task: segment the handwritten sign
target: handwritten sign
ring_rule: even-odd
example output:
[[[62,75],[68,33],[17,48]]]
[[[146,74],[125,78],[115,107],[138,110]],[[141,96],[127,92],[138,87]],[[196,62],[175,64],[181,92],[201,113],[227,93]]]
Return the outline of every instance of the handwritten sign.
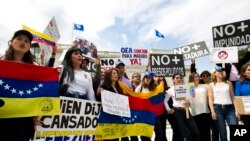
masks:
[[[123,95],[119,94],[104,90],[101,94],[102,102],[103,111],[110,114],[114,115],[127,117],[131,117],[131,113],[130,111],[128,97]]]
[[[176,85],[174,86],[175,92],[175,99],[180,100],[185,100],[187,96],[188,90],[186,85],[184,84],[179,84],[181,85]]]
[[[245,112],[250,112],[250,97],[244,97],[246,98],[242,98],[243,103]]]

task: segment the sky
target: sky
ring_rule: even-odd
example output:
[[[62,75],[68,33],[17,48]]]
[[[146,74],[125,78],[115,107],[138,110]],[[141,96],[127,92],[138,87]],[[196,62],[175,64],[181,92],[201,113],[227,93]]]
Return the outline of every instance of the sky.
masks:
[[[169,50],[201,41],[205,41],[209,48],[213,47],[212,31],[212,27],[219,25],[241,21],[250,19],[250,14],[249,10],[250,0],[69,0],[23,0],[19,1],[13,0],[2,0],[0,3],[0,52],[3,52],[7,47],[7,43],[15,31],[21,29],[23,24],[28,26],[38,31],[43,32],[51,18],[55,17],[61,37],[58,43],[69,44],[72,42],[72,35],[73,23],[84,24],[84,29],[83,37],[96,44],[98,50],[116,51],[120,51],[121,47],[144,48],[149,49],[153,48]],[[211,70],[213,64],[210,63],[209,56],[196,58],[198,72],[205,70]],[[155,29],[161,32],[165,37],[164,39],[155,38]],[[185,65],[189,65],[191,61],[185,61]]]

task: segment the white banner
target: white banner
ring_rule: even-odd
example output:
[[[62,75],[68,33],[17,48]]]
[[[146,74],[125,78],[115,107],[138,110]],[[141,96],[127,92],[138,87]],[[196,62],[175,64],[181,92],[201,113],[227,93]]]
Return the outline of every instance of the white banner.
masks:
[[[210,59],[212,63],[237,63],[238,61],[238,47],[217,47],[215,48],[210,48]]]
[[[101,103],[99,102],[91,101],[87,100],[83,100],[75,98],[64,97],[60,97],[61,110],[61,114],[60,115],[52,116],[43,116],[42,115],[41,120],[43,124],[40,126],[36,126],[35,139],[41,139],[54,141],[59,140],[63,141],[66,140],[72,141],[75,140],[84,140],[93,141],[93,140],[95,133],[95,127],[96,129],[98,123],[98,119],[101,109]]]
[[[147,65],[148,63],[148,50],[146,49],[140,49],[129,47],[122,47],[121,49],[120,56],[121,62],[122,60],[125,64],[126,65]]]
[[[110,114],[114,115],[127,117],[131,117],[131,114],[129,104],[128,97],[120,94],[111,92],[109,91],[103,90],[101,93],[102,105],[103,111]]]

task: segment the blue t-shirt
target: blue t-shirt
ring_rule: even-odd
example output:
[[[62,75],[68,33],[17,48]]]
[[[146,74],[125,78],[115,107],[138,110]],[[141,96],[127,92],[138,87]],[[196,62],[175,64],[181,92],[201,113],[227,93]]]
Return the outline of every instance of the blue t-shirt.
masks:
[[[236,82],[235,87],[235,96],[249,96],[250,94],[250,80],[248,79],[245,80],[241,82],[239,81]]]

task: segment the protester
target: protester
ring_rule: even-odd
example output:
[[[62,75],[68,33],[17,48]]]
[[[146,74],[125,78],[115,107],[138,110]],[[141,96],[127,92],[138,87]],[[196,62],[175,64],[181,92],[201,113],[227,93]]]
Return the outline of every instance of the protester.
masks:
[[[199,74],[195,72],[194,72],[190,74],[189,79],[189,83],[193,83],[194,85],[194,89],[193,93],[191,93],[192,98],[191,98],[190,102],[192,106],[190,107],[191,111],[191,113],[196,123],[200,133],[200,140],[203,141],[210,141],[210,123],[211,119],[210,112],[208,108],[208,86],[205,84],[200,84]]]
[[[211,73],[208,71],[207,70],[203,71],[200,75],[200,81],[199,79],[200,82],[198,83],[203,84],[209,84],[211,81]],[[195,67],[196,63],[195,62],[195,58],[192,58],[191,61],[190,71],[191,73],[196,72],[197,72]]]
[[[116,62],[116,66],[115,67],[118,71],[120,79],[119,80],[125,85],[129,88],[132,89],[132,85],[130,81],[125,77],[125,64],[121,61],[120,60]]]
[[[173,82],[174,86],[173,86],[169,89],[166,92],[164,103],[166,109],[168,113],[168,119],[171,125],[173,132],[173,141],[185,141],[190,140],[195,141],[199,141],[200,139],[200,134],[197,126],[189,111],[189,118],[186,117],[186,107],[188,107],[190,106],[190,102],[187,100],[190,99],[187,95],[186,100],[177,100],[175,97],[175,85],[182,84],[183,84],[182,76],[178,73],[175,73],[172,77]],[[170,106],[168,102],[171,97],[173,100],[173,107]]]
[[[217,127],[219,131],[220,139],[222,141],[227,141],[227,132],[226,125],[225,121],[226,121],[228,125],[237,125],[238,123],[237,118],[235,117],[239,117],[239,116],[234,106],[234,93],[232,83],[229,81],[225,80],[225,73],[223,73],[223,69],[221,67],[217,66],[216,65],[213,75],[213,82],[209,85],[208,89],[209,99],[209,104],[211,112],[212,119],[215,120]]]
[[[79,48],[75,48],[71,47],[73,48],[69,48],[67,52],[62,63],[62,71],[60,81],[61,86],[63,89],[66,85],[68,87],[67,90],[63,90],[66,91],[63,96],[78,98],[82,99],[95,100],[95,95],[93,90],[92,79],[91,74],[81,69],[82,59],[81,51]]]
[[[108,70],[105,75],[104,78],[103,82],[100,87],[102,89],[113,92],[119,94],[123,94],[123,91],[118,82],[119,78],[118,71],[116,69],[112,68],[113,69]],[[123,137],[122,139],[121,137],[121,141],[128,141],[128,138],[127,137]],[[109,140],[104,140],[107,141],[119,141],[119,139],[111,139]]]
[[[139,73],[133,73],[132,76],[132,81],[131,82],[133,91],[135,91],[136,87],[140,85],[141,81],[141,74]]]
[[[138,86],[135,90],[135,92],[145,92],[154,91],[157,85],[154,79],[153,80],[154,75],[151,71],[147,71],[144,76],[142,80],[142,84]],[[154,130],[155,132],[155,141],[161,141],[163,138],[163,131],[160,124],[160,121],[157,117]],[[149,137],[141,136],[141,141],[150,141],[151,139]]]
[[[40,120],[36,117],[23,117],[21,118],[12,118],[0,119],[0,141],[28,141],[33,138],[34,132],[35,132],[34,127],[36,124],[40,124]],[[25,63],[34,65],[38,64],[34,62],[33,57],[30,50],[31,44],[31,42],[33,38],[32,34],[28,31],[24,30],[19,30],[14,33],[14,34],[12,38],[9,42],[9,46],[3,58],[1,59],[5,60],[17,62],[21,63]]]
[[[162,141],[167,141],[166,128],[167,124],[166,123],[167,117],[166,113],[167,114],[166,110],[165,113],[161,114],[163,115],[158,116],[159,122],[160,120],[160,125],[162,129]],[[167,82],[165,78],[166,77],[160,76],[162,77],[158,77],[157,80],[157,85],[160,85],[163,81],[164,88],[163,93],[166,94],[166,92],[169,88],[167,84]]]
[[[240,80],[236,82],[235,89],[235,96],[250,96],[250,62],[248,62],[242,66],[241,68],[240,75],[241,73],[240,77]],[[244,125],[248,125],[249,127],[250,123],[250,113],[246,113],[246,115],[241,115],[240,119],[243,121]]]
[[[101,71],[99,76],[96,77],[99,77],[99,81],[96,80],[94,84],[93,82],[93,86],[96,93],[95,94],[97,101],[101,101],[101,89],[99,89],[99,86],[103,83],[104,79],[104,78],[106,71],[104,68],[101,68]]]
[[[216,125],[215,121],[210,118],[210,122],[207,122],[212,124],[210,126],[211,130],[211,141],[219,141],[219,132]],[[205,70],[200,74],[199,84],[205,84],[209,85],[211,82],[211,73],[209,71]],[[192,58],[191,61],[191,65],[190,70],[192,74],[194,72],[197,73],[195,66],[196,65],[195,60],[195,58]]]

